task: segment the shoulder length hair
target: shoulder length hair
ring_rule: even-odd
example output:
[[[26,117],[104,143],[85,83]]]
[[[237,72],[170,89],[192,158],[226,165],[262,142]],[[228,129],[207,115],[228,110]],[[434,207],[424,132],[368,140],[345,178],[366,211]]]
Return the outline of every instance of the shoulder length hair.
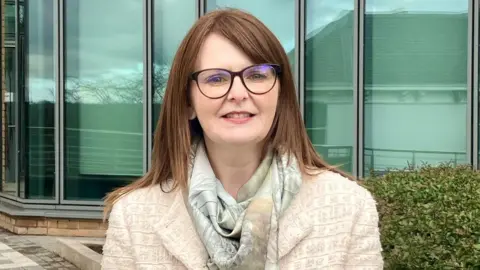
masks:
[[[279,99],[273,123],[266,139],[277,153],[292,155],[297,159],[300,169],[303,173],[311,175],[324,169],[333,170],[346,175],[327,164],[316,152],[306,132],[297,100],[295,85],[290,68],[287,56],[280,42],[268,28],[259,20],[246,12],[235,9],[223,9],[210,12],[198,19],[182,41],[174,58],[167,84],[159,119],[155,130],[151,168],[143,177],[128,185],[115,190],[107,195],[105,201],[105,216],[109,213],[116,200],[122,196],[134,190],[154,185],[159,185],[165,193],[163,187],[170,186],[169,192],[179,187],[186,188],[188,179],[188,164],[192,138],[203,133],[198,120],[189,120],[189,94],[190,82],[189,75],[194,71],[195,65],[200,48],[210,33],[220,34],[235,44],[255,63],[275,63],[281,66]],[[174,185],[167,184],[172,180]]]

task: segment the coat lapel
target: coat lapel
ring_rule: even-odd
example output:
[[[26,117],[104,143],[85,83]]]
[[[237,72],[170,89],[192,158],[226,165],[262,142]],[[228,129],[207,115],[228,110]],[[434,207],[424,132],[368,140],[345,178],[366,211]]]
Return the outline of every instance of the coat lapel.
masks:
[[[182,192],[178,191],[170,208],[168,211],[159,223],[154,225],[156,231],[167,251],[183,264],[189,269],[206,269],[206,263],[208,258],[208,254],[196,231],[192,222],[184,201]]]
[[[309,198],[304,194],[305,184],[303,184],[301,189],[294,200],[279,221],[279,233],[278,244],[279,260],[280,260],[295,248],[313,229],[311,217],[308,216],[309,211],[305,205],[304,198]]]

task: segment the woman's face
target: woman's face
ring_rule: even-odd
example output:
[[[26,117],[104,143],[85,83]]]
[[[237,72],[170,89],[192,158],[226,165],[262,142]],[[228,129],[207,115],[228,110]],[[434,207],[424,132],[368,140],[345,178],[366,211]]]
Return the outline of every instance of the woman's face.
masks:
[[[218,144],[242,145],[259,143],[265,138],[271,128],[276,110],[279,92],[279,80],[273,67],[265,65],[258,65],[248,69],[243,74],[245,86],[242,82],[240,76],[232,77],[226,71],[218,70],[202,71],[197,78],[198,84],[193,80],[191,87],[192,108],[195,115],[198,119],[204,132],[205,139]],[[254,64],[246,55],[229,40],[218,34],[209,34],[200,50],[196,66],[196,71],[220,68],[235,72],[240,71]],[[230,91],[222,97],[230,85],[233,78]],[[246,87],[255,92],[265,94],[254,94],[248,91]],[[213,99],[206,96],[216,97]]]

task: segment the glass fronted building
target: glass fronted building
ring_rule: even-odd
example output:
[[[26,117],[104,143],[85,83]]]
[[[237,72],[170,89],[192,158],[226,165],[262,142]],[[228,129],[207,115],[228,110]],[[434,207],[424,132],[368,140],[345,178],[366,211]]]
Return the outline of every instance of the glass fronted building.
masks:
[[[479,166],[478,128],[479,124],[478,54],[479,36],[479,2],[471,0],[427,0],[405,1],[377,0],[125,0],[1,0],[2,19],[1,38],[2,54],[1,63],[2,153],[0,211],[13,215],[73,218],[100,218],[104,194],[141,176],[150,166],[152,140],[172,59],[181,40],[198,17],[210,10],[223,7],[237,7],[248,11],[263,21],[278,37],[288,54],[298,87],[298,97],[308,133],[318,151],[330,163],[340,165],[344,170],[361,177],[393,169],[444,162]]]

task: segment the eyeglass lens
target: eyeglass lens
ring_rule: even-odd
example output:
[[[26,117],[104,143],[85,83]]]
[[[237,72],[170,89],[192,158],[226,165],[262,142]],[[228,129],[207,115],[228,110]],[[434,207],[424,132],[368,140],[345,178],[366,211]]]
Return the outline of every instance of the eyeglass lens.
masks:
[[[208,70],[205,70],[200,73],[197,78],[199,89],[207,96],[212,98],[224,96],[229,90],[232,84],[232,77],[230,73],[225,70],[219,69],[212,69]],[[243,71],[242,76],[245,87],[250,91],[257,94],[262,94],[271,90],[275,83],[276,79],[276,71],[271,65],[255,65]]]

